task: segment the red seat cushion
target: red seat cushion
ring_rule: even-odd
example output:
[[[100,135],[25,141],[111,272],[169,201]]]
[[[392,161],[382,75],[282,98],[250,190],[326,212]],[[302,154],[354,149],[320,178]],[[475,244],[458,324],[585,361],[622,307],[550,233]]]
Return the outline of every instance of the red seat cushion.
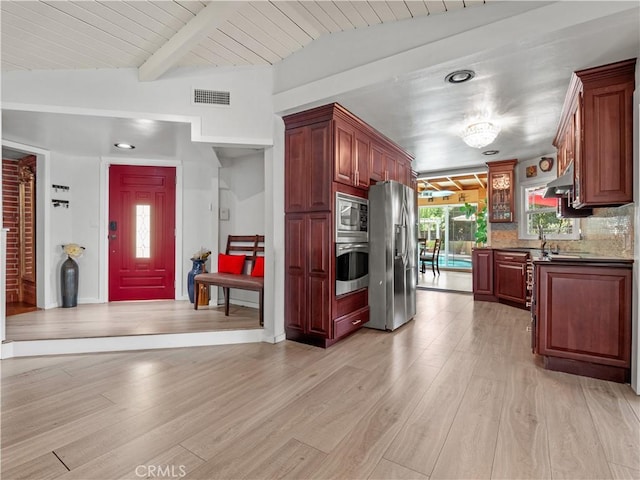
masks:
[[[253,269],[251,273],[251,276],[256,277],[264,277],[264,257],[256,257],[255,262]]]
[[[223,273],[242,274],[246,257],[245,255],[230,255],[219,253],[218,260],[218,272]]]

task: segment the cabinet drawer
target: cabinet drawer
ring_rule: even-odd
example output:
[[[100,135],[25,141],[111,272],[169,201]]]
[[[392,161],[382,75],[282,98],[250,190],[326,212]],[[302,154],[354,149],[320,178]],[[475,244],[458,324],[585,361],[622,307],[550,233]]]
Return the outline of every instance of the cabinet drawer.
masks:
[[[369,319],[369,308],[368,306],[350,314],[334,320],[334,338],[337,339],[347,335],[352,332],[362,327]]]
[[[350,293],[337,297],[334,317],[339,318],[358,310],[368,305],[368,290],[366,287],[355,292]]]
[[[494,253],[496,262],[506,262],[527,263],[528,253],[520,252],[514,252],[496,251]]]

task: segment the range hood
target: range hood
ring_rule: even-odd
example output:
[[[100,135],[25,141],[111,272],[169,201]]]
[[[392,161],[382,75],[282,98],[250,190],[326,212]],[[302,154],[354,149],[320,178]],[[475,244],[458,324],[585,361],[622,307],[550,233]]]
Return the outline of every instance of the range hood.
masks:
[[[544,198],[553,198],[564,195],[570,192],[573,188],[573,163],[570,163],[566,170],[564,174],[554,180],[550,182],[546,185],[546,189],[543,195]]]

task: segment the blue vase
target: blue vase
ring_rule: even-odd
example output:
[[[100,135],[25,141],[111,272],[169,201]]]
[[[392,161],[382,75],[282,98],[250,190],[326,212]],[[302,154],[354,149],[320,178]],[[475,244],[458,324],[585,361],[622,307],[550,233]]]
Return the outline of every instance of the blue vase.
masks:
[[[198,274],[203,273],[205,261],[203,260],[197,260],[191,259],[193,263],[192,268],[188,273],[187,281],[188,293],[189,299],[191,303],[194,303],[194,277]]]
[[[77,306],[78,286],[78,279],[79,271],[78,266],[74,259],[69,257],[61,264],[61,282],[62,304],[62,308],[69,308]]]

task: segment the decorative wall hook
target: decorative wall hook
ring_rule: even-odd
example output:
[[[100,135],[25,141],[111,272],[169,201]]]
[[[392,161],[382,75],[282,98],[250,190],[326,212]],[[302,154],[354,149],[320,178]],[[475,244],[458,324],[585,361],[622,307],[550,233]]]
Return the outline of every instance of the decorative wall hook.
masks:
[[[63,191],[69,191],[70,189],[70,187],[68,186],[52,184],[52,188],[56,191],[54,192]]]
[[[52,203],[54,207],[60,207],[69,208],[69,201],[66,200],[52,199]]]

